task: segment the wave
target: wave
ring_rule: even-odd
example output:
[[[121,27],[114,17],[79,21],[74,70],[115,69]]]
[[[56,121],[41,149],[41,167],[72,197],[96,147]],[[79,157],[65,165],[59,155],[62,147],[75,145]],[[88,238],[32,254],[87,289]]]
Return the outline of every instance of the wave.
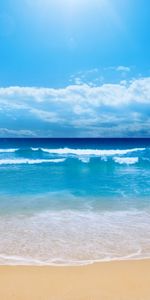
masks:
[[[35,164],[50,163],[60,163],[65,161],[66,159],[64,158],[62,159],[4,159],[0,160],[0,165],[9,165],[24,164]]]
[[[83,163],[89,164],[92,158],[100,158],[99,162],[102,161],[108,162],[112,159],[114,163],[123,164],[131,165],[139,162],[139,158],[137,157],[141,157],[141,160],[144,160],[143,153],[142,155],[138,152],[142,152],[146,150],[146,148],[119,149],[85,149],[63,148],[56,148],[52,149],[48,148],[35,148],[31,147],[31,148],[0,149],[0,153],[11,153],[15,153],[15,157],[10,157],[9,159],[8,154],[5,159],[4,154],[0,161],[0,165],[31,164],[54,163],[59,163],[63,162],[68,159],[77,159]],[[33,152],[37,152],[36,157],[31,153]],[[43,153],[48,153],[49,155],[45,157]],[[136,153],[136,157],[132,157],[132,153],[134,155]],[[128,153],[130,157],[125,157]],[[18,153],[19,157],[16,157]],[[131,153],[131,158],[130,156]],[[29,157],[30,154],[30,159]]]
[[[27,165],[50,163],[61,163],[65,162],[68,158],[66,157],[64,158],[45,159],[31,159],[27,158],[9,159],[0,159],[0,165],[14,165],[29,164]],[[129,165],[137,164],[139,162],[139,158],[137,157],[122,157],[116,156],[111,159],[108,159],[105,155],[104,157],[102,156],[100,160],[98,161],[99,165],[103,160],[105,163],[109,163],[113,162],[122,165],[124,164]],[[88,164],[91,162],[91,157],[89,156],[80,156],[76,158],[83,163]],[[75,161],[76,157],[71,157],[69,158]],[[145,161],[145,158],[142,158],[141,161]],[[148,158],[146,161],[148,162],[150,161]]]
[[[12,153],[20,151],[40,151],[51,154],[64,155],[69,155],[82,156],[80,157],[87,156],[105,156],[124,155],[130,153],[147,150],[145,149],[147,148],[141,148],[123,149],[83,149],[65,148],[56,148],[52,149],[48,148],[42,148],[38,147],[36,148],[33,147],[29,148],[23,148],[5,149],[0,149],[0,153]]]
[[[34,151],[37,150],[41,150],[50,154],[66,155],[70,154],[72,155],[81,156],[81,157],[86,155],[89,156],[106,156],[123,155],[139,151],[143,151],[147,148],[142,148],[124,149],[110,149],[106,150],[94,149],[80,149],[64,148],[52,149],[40,148],[32,148],[32,150],[34,149]]]
[[[19,150],[20,149],[0,149],[0,153],[13,153]]]
[[[129,165],[138,163],[139,159],[138,157],[114,157],[114,161],[119,164],[125,164]]]

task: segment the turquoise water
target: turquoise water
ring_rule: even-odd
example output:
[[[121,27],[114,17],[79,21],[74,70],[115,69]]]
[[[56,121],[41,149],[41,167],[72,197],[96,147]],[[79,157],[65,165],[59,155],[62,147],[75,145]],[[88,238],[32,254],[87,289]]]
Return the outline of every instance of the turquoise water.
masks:
[[[150,139],[0,139],[0,264],[82,264],[102,260],[106,260],[150,257]]]

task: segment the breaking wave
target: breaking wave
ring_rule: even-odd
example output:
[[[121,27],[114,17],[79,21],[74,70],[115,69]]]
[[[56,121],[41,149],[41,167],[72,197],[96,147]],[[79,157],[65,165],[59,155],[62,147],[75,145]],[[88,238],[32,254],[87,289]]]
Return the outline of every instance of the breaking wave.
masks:
[[[24,148],[8,149],[0,149],[0,153],[11,153],[25,151],[31,151],[36,152],[34,151],[39,151],[51,154],[63,155],[67,155],[86,156],[84,155],[91,156],[105,156],[124,155],[130,153],[147,150],[145,149],[147,148],[142,148],[124,149],[106,149],[108,150],[102,149],[82,149],[64,148],[49,149],[47,148],[36,148],[30,147],[32,148],[22,149]]]
[[[19,147],[21,148],[0,149],[0,165],[4,165],[27,164],[31,165],[32,164],[55,163],[60,163],[64,162],[68,159],[77,159],[81,162],[86,164],[90,163],[93,158],[97,159],[99,158],[98,162],[109,162],[116,163],[122,165],[124,164],[129,165],[135,164],[141,161],[148,161],[149,157],[149,152],[147,156],[148,148],[144,148],[118,149],[83,149],[77,148],[79,149],[69,148],[39,148],[41,147],[33,148],[34,147],[29,148],[25,148]]]
[[[0,153],[13,153],[19,150],[20,149],[0,149]]]
[[[49,149],[41,148],[41,150],[44,152],[46,152],[52,154],[67,155],[71,154],[72,155],[80,156],[84,155],[91,156],[106,156],[123,155],[139,151],[143,151],[147,148],[142,148],[124,149],[110,149],[106,150],[94,149],[77,149],[65,148],[53,149]],[[40,148],[38,149],[39,150],[40,150]],[[32,149],[33,151],[33,148]]]
[[[0,165],[5,165],[20,164],[35,164],[50,163],[60,163],[65,161],[65,158],[61,159],[46,159],[48,160],[42,159],[4,159],[0,160]]]

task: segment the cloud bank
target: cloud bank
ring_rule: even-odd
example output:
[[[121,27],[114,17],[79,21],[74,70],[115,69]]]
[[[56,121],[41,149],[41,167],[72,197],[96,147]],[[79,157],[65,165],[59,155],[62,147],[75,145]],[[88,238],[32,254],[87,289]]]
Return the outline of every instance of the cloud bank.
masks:
[[[14,87],[0,88],[0,136],[24,136],[67,137],[137,137],[139,136],[146,137],[150,136],[150,77],[135,79],[131,81],[123,81],[117,84],[104,84],[100,86],[93,86],[86,84],[70,85],[61,89],[29,87]]]

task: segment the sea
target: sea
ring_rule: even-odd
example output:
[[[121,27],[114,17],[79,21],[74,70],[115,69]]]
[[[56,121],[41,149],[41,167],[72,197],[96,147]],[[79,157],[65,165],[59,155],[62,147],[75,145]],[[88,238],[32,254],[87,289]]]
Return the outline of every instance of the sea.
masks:
[[[150,258],[150,139],[142,138],[81,138],[60,139],[44,138],[0,138],[0,265],[83,265],[103,261]]]

